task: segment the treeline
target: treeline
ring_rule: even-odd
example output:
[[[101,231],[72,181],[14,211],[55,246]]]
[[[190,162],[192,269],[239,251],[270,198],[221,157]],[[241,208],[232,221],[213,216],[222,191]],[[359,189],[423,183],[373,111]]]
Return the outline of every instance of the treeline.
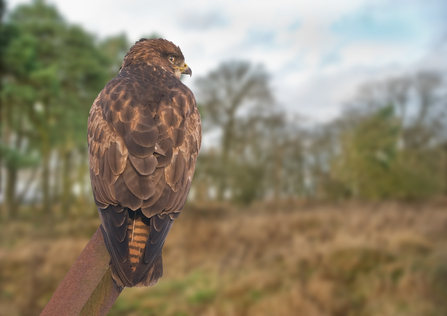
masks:
[[[210,149],[200,155],[200,166],[195,182],[196,191],[200,198],[217,199],[229,199],[236,202],[249,203],[256,199],[282,199],[286,198],[338,200],[351,198],[372,200],[389,199],[416,199],[433,197],[447,192],[447,87],[444,75],[440,73],[423,71],[378,82],[370,82],[360,87],[356,96],[346,105],[345,110],[339,118],[329,123],[307,128],[304,120],[284,111],[276,104],[268,84],[268,74],[260,67],[241,62],[223,63],[219,68],[197,82],[197,92],[206,131],[218,129],[221,135]]]
[[[196,79],[192,85],[202,116],[204,132],[204,144],[198,163],[190,199],[198,203],[210,200],[228,200],[235,203],[248,204],[255,200],[274,199],[345,199],[424,198],[438,195],[445,191],[447,176],[445,78],[440,73],[422,72],[363,86],[340,118],[327,124],[311,128],[299,117],[286,112],[276,103],[267,72],[260,66],[241,61],[225,62],[204,77]],[[53,216],[75,212],[94,212],[88,170],[86,131],[88,111],[95,97],[108,81],[116,75],[123,58],[131,44],[124,34],[100,40],[79,26],[68,24],[54,7],[41,0],[34,0],[31,4],[18,6],[1,19],[0,34],[0,180],[3,218],[38,212]]]

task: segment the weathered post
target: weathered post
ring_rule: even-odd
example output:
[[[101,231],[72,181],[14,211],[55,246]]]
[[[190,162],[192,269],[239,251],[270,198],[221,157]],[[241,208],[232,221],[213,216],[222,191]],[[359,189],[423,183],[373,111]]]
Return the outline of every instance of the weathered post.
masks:
[[[121,292],[121,288],[117,287],[111,276],[109,265],[110,256],[105,246],[101,230],[102,229],[98,228],[72,267],[63,280],[42,312],[40,316],[71,316],[88,315],[93,316],[106,315],[109,310]]]

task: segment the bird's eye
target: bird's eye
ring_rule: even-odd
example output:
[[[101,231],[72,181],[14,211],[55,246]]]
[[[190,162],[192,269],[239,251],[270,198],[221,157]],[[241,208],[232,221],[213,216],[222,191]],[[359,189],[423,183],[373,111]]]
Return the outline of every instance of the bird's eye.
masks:
[[[173,63],[175,59],[173,56],[171,56],[168,58],[171,63]]]

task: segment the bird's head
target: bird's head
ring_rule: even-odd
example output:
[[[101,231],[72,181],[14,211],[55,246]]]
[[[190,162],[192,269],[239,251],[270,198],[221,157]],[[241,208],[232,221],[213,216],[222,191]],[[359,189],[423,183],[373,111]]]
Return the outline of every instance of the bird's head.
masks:
[[[121,67],[121,69],[131,64],[140,63],[142,62],[147,64],[161,67],[165,70],[173,73],[177,78],[181,78],[181,74],[188,74],[192,77],[192,72],[189,66],[185,63],[185,59],[179,47],[167,40],[159,38],[157,39],[145,39],[143,38],[138,41],[135,44],[129,51],[125,57]]]

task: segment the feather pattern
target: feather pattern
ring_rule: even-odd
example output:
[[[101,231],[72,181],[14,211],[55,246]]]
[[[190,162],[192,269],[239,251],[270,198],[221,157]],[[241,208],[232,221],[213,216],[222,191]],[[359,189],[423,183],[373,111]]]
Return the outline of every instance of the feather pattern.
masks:
[[[201,142],[201,124],[200,117],[193,94],[179,79],[165,55],[174,54],[183,65],[183,56],[179,48],[166,40],[142,40],[136,43],[127,54],[117,77],[111,80],[99,94],[93,103],[88,120],[88,135],[90,174],[95,202],[100,215],[105,243],[111,256],[112,275],[119,286],[147,286],[155,284],[163,273],[161,251],[168,233],[184,205],[189,191]]]

